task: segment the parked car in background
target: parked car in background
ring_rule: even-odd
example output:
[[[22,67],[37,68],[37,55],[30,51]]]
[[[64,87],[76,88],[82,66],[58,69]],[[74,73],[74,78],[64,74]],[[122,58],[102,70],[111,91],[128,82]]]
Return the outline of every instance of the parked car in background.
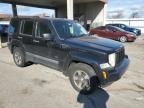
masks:
[[[124,24],[108,24],[105,26],[109,25],[118,27],[126,31],[131,32],[135,34],[137,35],[135,36],[140,36],[141,34],[141,30],[139,29],[133,28],[128,26]]]
[[[0,24],[0,33],[2,41],[3,42],[7,42],[8,40],[8,29],[9,25],[7,24]]]
[[[117,27],[111,26],[101,26],[90,30],[90,33],[91,35],[96,34],[101,37],[107,38],[120,41],[122,42],[131,41],[135,41],[136,37],[135,34],[130,33],[125,31],[124,30]]]
[[[8,35],[8,28],[9,26],[5,24],[0,24],[0,30],[1,36],[7,37]]]

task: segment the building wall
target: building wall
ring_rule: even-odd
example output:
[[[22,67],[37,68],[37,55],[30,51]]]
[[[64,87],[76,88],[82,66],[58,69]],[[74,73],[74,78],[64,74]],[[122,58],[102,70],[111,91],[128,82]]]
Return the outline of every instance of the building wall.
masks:
[[[92,20],[92,25],[91,26],[93,27],[100,26],[104,24],[104,18],[105,20],[104,15],[104,3],[100,2],[94,2],[96,3],[91,3],[87,4],[86,13],[86,19],[88,20]]]
[[[92,3],[88,3],[76,4],[74,6],[74,19],[77,20],[86,26],[86,24],[91,24],[92,28],[93,27],[104,25],[105,21],[105,7],[104,9],[105,4],[102,2],[90,2]],[[57,17],[62,18],[67,18],[67,10],[66,5],[62,5],[64,6],[58,7],[57,12]]]
[[[56,13],[56,17],[61,18],[67,18],[67,9],[66,5],[62,5],[62,6],[57,7]]]

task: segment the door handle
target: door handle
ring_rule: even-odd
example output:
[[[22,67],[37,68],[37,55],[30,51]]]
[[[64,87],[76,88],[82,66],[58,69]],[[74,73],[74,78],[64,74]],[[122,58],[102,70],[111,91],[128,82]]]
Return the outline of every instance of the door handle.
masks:
[[[18,36],[19,39],[22,39],[23,37]]]
[[[40,42],[37,40],[33,40],[33,42],[38,43]]]

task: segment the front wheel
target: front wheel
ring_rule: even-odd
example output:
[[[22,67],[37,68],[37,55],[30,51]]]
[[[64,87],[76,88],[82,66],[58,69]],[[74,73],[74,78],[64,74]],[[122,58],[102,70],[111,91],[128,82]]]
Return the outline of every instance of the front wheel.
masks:
[[[125,42],[127,41],[127,37],[126,36],[122,36],[121,38],[120,36],[120,42],[124,43]]]
[[[70,72],[69,77],[71,83],[74,89],[79,92],[83,94],[90,94],[95,91],[96,87],[98,87],[98,80],[96,76],[96,74],[92,67],[86,64],[80,63],[76,63],[78,64],[74,64],[70,65],[69,72]]]

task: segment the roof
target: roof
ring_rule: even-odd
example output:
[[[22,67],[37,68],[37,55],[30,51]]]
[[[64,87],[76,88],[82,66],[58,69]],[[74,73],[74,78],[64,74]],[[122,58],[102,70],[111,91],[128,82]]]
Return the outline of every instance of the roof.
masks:
[[[52,20],[62,20],[63,21],[64,20],[69,21],[73,21],[65,18],[57,18],[45,17],[33,16],[20,16],[18,17],[14,17],[11,19],[39,19]]]
[[[9,3],[15,3],[19,5],[32,6],[36,7],[51,8],[55,8],[62,5],[66,4],[66,0],[0,0],[0,2]],[[108,1],[106,0],[74,0],[74,3],[81,3],[96,2],[101,2],[105,3]]]

